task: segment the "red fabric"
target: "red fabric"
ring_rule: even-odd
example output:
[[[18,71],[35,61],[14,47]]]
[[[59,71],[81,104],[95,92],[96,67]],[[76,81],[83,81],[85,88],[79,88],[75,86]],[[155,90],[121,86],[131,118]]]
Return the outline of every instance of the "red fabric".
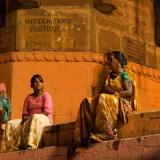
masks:
[[[6,94],[6,88],[4,83],[0,83],[0,91],[4,91]]]

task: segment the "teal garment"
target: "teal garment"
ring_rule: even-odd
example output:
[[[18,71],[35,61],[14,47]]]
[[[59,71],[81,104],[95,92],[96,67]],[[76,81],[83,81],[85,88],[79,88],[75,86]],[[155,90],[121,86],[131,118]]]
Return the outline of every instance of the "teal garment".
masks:
[[[3,107],[2,123],[6,123],[9,119],[9,117],[11,113],[11,104],[8,99],[8,98],[7,94],[3,99],[0,99],[0,107]]]
[[[131,81],[131,79],[130,78],[125,70],[123,70],[120,74],[121,78],[123,82],[127,81]]]

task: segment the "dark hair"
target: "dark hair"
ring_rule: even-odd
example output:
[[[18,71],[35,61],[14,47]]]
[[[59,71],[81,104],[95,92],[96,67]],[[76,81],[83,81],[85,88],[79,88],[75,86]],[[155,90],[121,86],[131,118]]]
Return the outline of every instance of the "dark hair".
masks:
[[[127,65],[127,60],[122,52],[118,51],[112,51],[108,53],[108,57],[112,56],[111,55],[115,56],[113,57],[118,60],[122,67],[125,67],[123,66]]]
[[[31,85],[30,83],[30,86],[33,87],[33,84],[35,80],[35,78],[38,78],[40,81],[41,82],[43,83],[44,82],[42,76],[38,74],[37,74],[33,75],[33,76],[30,81]]]

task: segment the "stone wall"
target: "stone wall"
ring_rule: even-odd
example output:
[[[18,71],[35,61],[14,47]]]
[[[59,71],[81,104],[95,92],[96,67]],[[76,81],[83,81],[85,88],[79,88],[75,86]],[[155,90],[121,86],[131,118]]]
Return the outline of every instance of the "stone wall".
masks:
[[[20,51],[22,52],[27,51],[45,51],[49,52],[56,51],[68,51],[95,52],[104,53],[108,50],[119,50],[123,51],[128,59],[132,62],[153,68],[160,69],[159,65],[159,54],[156,50],[156,46],[154,40],[154,25],[153,2],[152,0],[143,1],[129,0],[81,0],[74,1],[58,0],[53,1],[51,0],[32,0],[27,3],[35,2],[27,8],[24,3],[26,1],[14,0],[7,0],[7,8],[6,27],[0,28],[0,44],[1,52]],[[32,5],[37,2],[37,6]],[[99,7],[96,7],[97,3]]]
[[[128,55],[132,55],[128,57],[130,60],[143,65],[155,68],[160,66],[156,62],[156,56],[154,38],[154,26],[153,21],[154,23],[153,10],[153,1],[147,1],[123,0],[105,0],[102,2],[110,3],[114,4],[117,9],[112,12],[111,15],[106,15],[98,13],[95,10],[94,14],[95,30],[96,30],[94,50],[98,52],[103,53],[109,50],[121,50]],[[127,42],[128,37],[133,45],[131,47]],[[144,44],[144,49],[142,49]],[[145,61],[143,62],[143,58]]]
[[[86,53],[74,52],[13,52],[9,53],[0,55],[0,64],[1,70],[0,77],[1,81],[5,83],[7,88],[8,93],[13,105],[11,119],[21,118],[21,114],[24,100],[28,94],[32,93],[32,89],[30,87],[30,78],[35,74],[41,74],[44,80],[44,90],[49,92],[53,99],[54,104],[53,111],[54,120],[55,124],[59,124],[64,123],[71,122],[75,121],[77,114],[78,109],[81,102],[84,97],[90,97],[96,94],[99,86],[103,81],[108,72],[107,68],[104,64],[105,62],[104,55],[99,53],[85,52]],[[159,70],[154,69],[146,67],[136,64],[132,62],[129,62],[128,67],[134,72],[140,98],[139,98],[141,109],[141,111],[146,111],[159,110],[160,104],[160,74]]]
[[[12,4],[16,2],[8,0],[6,22],[6,27],[1,29],[1,42],[0,47],[2,48],[2,52],[17,51],[90,51],[91,49],[90,43],[91,39],[91,31],[92,31],[90,22],[91,20],[91,11],[90,7],[91,3],[84,1],[78,1],[73,5],[72,1],[66,5],[62,5],[64,1],[41,1],[40,7],[34,8],[31,7],[27,9],[22,5],[17,2],[18,5]]]
[[[77,115],[77,110],[82,99],[87,96],[92,96],[92,87],[96,86],[97,75],[104,66],[100,63],[105,60],[101,59],[101,54],[97,54],[85,53],[86,54],[78,53],[70,53],[54,52],[50,53],[46,52],[33,52],[29,53],[23,52],[11,52],[13,53],[2,54],[0,55],[1,69],[0,80],[6,84],[8,94],[11,99],[13,105],[11,119],[21,118],[22,109],[24,100],[27,95],[33,92],[30,86],[30,81],[31,77],[35,74],[41,74],[44,80],[44,90],[49,92],[52,96],[54,105],[53,108],[54,112],[53,113],[55,123],[63,123],[67,122],[74,121]]]

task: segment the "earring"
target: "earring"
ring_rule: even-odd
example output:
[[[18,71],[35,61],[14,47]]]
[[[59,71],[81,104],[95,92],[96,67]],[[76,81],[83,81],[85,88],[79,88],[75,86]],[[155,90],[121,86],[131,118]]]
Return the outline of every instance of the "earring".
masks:
[[[119,68],[121,68],[121,64],[119,62]]]

